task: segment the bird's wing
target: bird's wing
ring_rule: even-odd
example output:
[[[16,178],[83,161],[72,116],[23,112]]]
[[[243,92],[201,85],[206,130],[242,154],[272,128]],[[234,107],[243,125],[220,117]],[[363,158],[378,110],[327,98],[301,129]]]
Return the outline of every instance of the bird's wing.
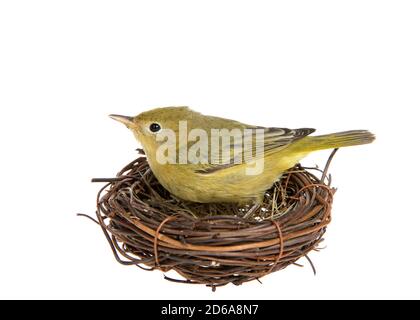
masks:
[[[252,161],[276,152],[286,147],[292,143],[314,132],[316,129],[308,128],[292,129],[271,127],[269,128],[262,127],[244,126],[237,133],[241,132],[240,139],[230,138],[231,144],[226,144],[220,143],[220,148],[216,151],[209,143],[208,164],[197,164],[196,172],[204,174],[209,174],[221,170]]]
[[[286,147],[290,144],[314,132],[316,130],[312,128],[306,128],[292,129],[271,127],[269,128],[259,128],[264,130],[264,150],[265,154],[277,151]]]

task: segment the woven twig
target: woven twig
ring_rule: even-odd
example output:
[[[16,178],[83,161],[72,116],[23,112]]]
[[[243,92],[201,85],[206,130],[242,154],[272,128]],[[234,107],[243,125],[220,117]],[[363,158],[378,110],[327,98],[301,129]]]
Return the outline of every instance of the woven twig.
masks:
[[[163,271],[175,270],[183,279],[164,278],[172,281],[196,284],[204,284],[214,288],[231,283],[238,285],[248,281],[255,280],[293,264],[299,259],[318,246],[331,219],[331,206],[335,189],[330,187],[330,176],[324,184],[327,177],[327,169],[336,149],[331,155],[324,170],[303,168],[299,164],[287,172],[267,192],[262,205],[246,206],[239,206],[232,204],[202,204],[183,201],[174,197],[161,186],[152,173],[143,154],[137,159],[123,168],[116,178],[106,179],[94,179],[95,182],[108,182],[98,193],[97,204],[97,219],[118,261],[125,265],[136,265],[146,270],[159,269]],[[323,174],[320,179],[312,171]]]

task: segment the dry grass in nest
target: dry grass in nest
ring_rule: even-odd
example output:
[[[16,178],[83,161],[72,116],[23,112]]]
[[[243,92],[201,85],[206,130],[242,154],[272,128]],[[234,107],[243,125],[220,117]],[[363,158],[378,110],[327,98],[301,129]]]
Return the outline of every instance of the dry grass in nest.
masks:
[[[304,168],[298,165],[286,172],[267,192],[262,205],[246,206],[239,206],[232,204],[204,204],[188,202],[177,199],[162,187],[153,175],[143,154],[120,171],[114,179],[96,179],[92,181],[108,183],[98,192],[97,209],[97,219],[112,249],[117,261],[125,265],[135,265],[146,270],[176,271],[183,279],[164,278],[171,281],[194,284],[203,284],[214,288],[231,283],[239,285],[245,282],[258,279],[270,273],[283,269],[303,257],[307,257],[308,252],[315,249],[322,240],[327,226],[331,220],[331,207],[335,190],[330,187],[330,177],[326,175],[329,164],[336,150],[331,155],[324,170],[316,168]]]

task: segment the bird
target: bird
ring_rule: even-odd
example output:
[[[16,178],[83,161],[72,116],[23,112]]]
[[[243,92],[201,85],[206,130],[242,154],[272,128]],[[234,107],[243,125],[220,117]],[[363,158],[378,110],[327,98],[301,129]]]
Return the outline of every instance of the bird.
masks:
[[[204,115],[185,106],[175,106],[173,107],[162,107],[143,112],[133,117],[114,114],[108,115],[113,119],[119,121],[132,131],[135,137],[142,146],[151,170],[161,185],[173,195],[183,200],[201,203],[218,203],[257,204],[263,201],[265,193],[282,175],[310,153],[315,151],[367,144],[373,142],[375,138],[374,134],[366,130],[354,130],[316,136],[309,136],[316,130],[312,128],[291,129],[276,127],[264,127],[246,124],[233,120],[212,116]],[[219,143],[225,138],[225,143]]]

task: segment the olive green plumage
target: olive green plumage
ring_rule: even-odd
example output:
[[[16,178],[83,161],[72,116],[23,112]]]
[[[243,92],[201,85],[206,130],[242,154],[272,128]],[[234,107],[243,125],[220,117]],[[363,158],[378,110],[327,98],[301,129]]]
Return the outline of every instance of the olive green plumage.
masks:
[[[307,136],[316,130],[308,128],[295,129],[277,128],[266,128],[244,124],[233,120],[203,115],[186,107],[168,107],[154,109],[140,114],[135,117],[128,117],[116,115],[110,115],[113,119],[123,122],[134,134],[145,150],[150,166],[157,179],[166,189],[179,198],[190,201],[207,203],[212,202],[233,202],[238,203],[259,202],[264,194],[281,175],[284,171],[292,167],[311,152],[318,150],[351,146],[371,143],[374,139],[374,135],[366,130],[356,130],[311,137]],[[235,140],[229,147],[228,153],[231,157],[230,162],[222,163],[223,145],[216,155],[211,150],[211,138],[207,154],[201,154],[201,158],[211,163],[179,163],[161,164],[157,158],[157,151],[164,141],[157,141],[157,134],[163,129],[172,130],[178,138],[180,131],[179,125],[180,121],[186,123],[189,131],[196,128],[205,131],[210,138],[212,129],[221,129],[246,131],[245,129],[257,131],[257,128],[264,133],[263,149],[258,150],[256,146],[257,136],[253,135],[251,153],[246,154],[245,149],[240,153],[234,153]],[[181,150],[187,150],[197,141],[188,141],[185,149],[179,139],[175,147],[177,160],[181,157]],[[255,167],[257,160],[262,160],[263,168],[259,174],[249,174],[249,169]],[[219,162],[215,164],[211,160],[218,158]]]

